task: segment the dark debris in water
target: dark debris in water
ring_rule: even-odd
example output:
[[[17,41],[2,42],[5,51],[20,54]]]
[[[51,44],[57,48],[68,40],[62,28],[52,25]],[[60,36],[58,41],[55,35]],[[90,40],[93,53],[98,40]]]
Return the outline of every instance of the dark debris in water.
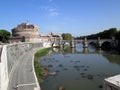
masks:
[[[93,80],[94,78],[94,76],[92,75],[87,75],[87,77],[89,80]]]
[[[59,63],[59,67],[62,67],[64,65],[60,64]]]
[[[80,74],[82,78],[86,78],[90,80],[93,80],[94,79],[94,75],[90,74],[87,74],[82,72],[81,74],[80,72]]]
[[[64,70],[68,70],[68,68],[64,68]]]
[[[87,71],[86,67],[85,69],[82,70]]]
[[[103,88],[103,85],[99,85],[99,88]]]
[[[56,72],[61,72],[58,70],[56,70]]]
[[[50,64],[46,67],[50,67],[49,68],[54,66]]]
[[[80,73],[80,75],[85,75],[85,73]]]
[[[74,65],[76,66],[72,66],[78,71],[80,71],[81,68],[83,71],[87,71],[89,67],[90,66],[83,66],[85,65],[80,66],[78,65]]]
[[[71,60],[70,62],[72,63],[74,61]]]

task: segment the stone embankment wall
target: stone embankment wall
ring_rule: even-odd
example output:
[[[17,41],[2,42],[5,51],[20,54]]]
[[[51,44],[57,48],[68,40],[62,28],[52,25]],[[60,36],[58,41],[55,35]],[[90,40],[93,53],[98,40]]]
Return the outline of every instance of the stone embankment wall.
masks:
[[[0,60],[0,90],[7,90],[8,85],[10,78],[10,76],[15,66],[21,55],[22,55],[32,49],[41,47],[45,47],[43,43],[22,43],[20,44],[12,44],[1,46],[0,47],[0,57],[1,55]]]
[[[32,49],[35,48],[39,47],[43,47],[42,43],[33,43],[27,44],[29,43],[23,43],[25,44],[21,44],[11,45],[7,46],[7,56],[8,70],[8,74],[10,77],[10,74],[12,71],[13,66],[16,62],[20,56]]]
[[[2,49],[2,45],[0,45],[0,90],[1,90],[1,77],[2,73],[1,69],[2,65],[1,59]]]

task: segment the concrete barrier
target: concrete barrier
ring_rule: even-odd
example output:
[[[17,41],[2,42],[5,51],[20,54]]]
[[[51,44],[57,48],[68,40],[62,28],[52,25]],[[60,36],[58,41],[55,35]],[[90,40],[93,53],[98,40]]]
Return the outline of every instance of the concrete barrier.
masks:
[[[2,49],[2,45],[0,45],[0,62],[1,64],[1,59]]]
[[[120,90],[120,75],[116,75],[116,76],[109,77],[104,79],[104,90]]]
[[[0,80],[1,78],[0,83],[0,90],[7,90],[8,82],[9,82],[8,71],[7,58],[7,52],[6,52],[7,50],[7,46],[5,44],[2,49],[1,57],[0,68]]]

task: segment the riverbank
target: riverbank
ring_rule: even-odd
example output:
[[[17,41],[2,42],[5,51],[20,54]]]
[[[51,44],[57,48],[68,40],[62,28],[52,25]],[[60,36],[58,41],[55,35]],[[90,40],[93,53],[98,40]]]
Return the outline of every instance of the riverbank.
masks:
[[[44,56],[49,52],[50,48],[44,48],[40,50],[39,50],[35,53],[34,64],[35,72],[37,76],[39,83],[43,82],[44,78],[46,78],[47,74],[48,67],[47,69],[47,67],[43,67],[40,63],[39,58],[40,60],[40,57]]]

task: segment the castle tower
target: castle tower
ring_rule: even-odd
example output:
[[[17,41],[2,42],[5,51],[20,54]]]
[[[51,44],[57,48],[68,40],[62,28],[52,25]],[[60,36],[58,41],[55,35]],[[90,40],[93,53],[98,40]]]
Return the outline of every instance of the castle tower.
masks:
[[[16,26],[18,27],[13,28],[12,31],[12,35],[14,39],[19,40],[25,42],[37,42],[37,41],[40,37],[39,31],[38,27],[32,24],[29,24],[28,22],[26,23],[22,23],[18,25]]]

